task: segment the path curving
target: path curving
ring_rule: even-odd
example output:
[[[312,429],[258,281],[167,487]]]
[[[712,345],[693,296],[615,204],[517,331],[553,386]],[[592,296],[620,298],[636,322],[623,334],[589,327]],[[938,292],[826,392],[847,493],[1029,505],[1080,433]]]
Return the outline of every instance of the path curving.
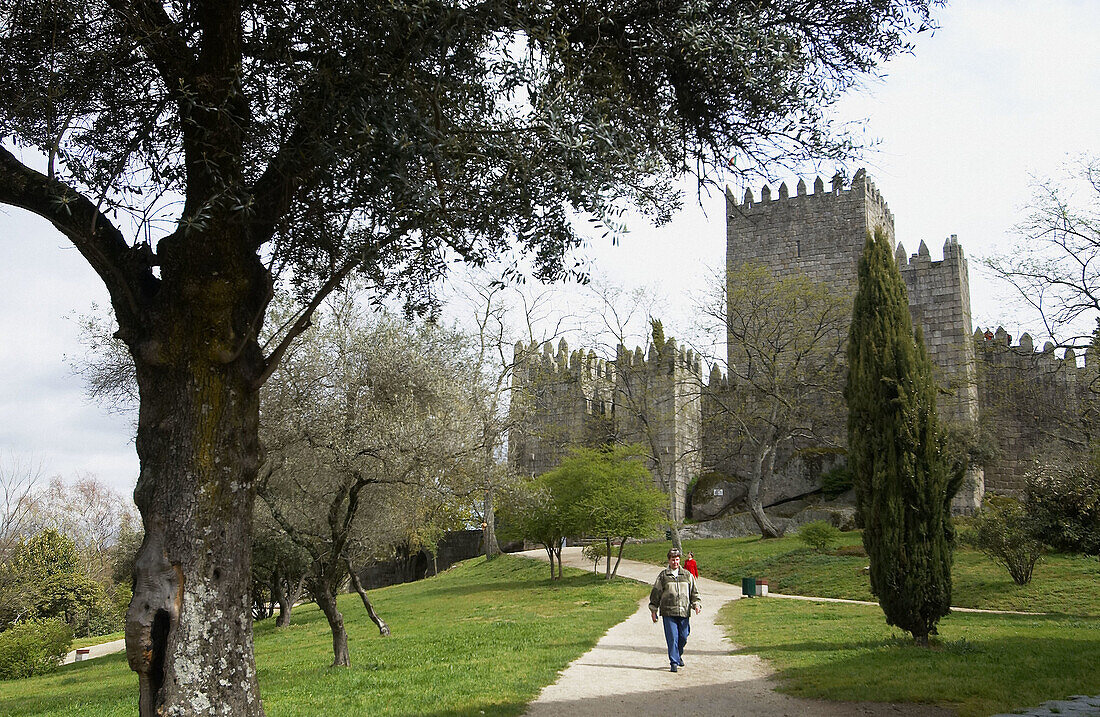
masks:
[[[774,672],[759,656],[732,652],[737,649],[713,620],[721,604],[741,597],[740,587],[704,578],[698,580],[703,606],[702,614],[692,616],[690,637],[684,655],[686,666],[676,673],[669,672],[662,624],[651,622],[647,598],[640,602],[636,613],[609,630],[592,649],[567,666],[555,683],[544,688],[525,714],[531,717],[571,716],[582,717],[631,717],[645,713],[728,717],[741,714],[757,717],[791,717],[810,715],[825,717],[937,717],[954,714],[948,710],[930,705],[861,702],[853,703],[800,699],[775,692]],[[650,585],[660,569],[649,564],[622,560],[617,574]],[[591,562],[582,558],[579,548],[564,548],[562,556],[564,565],[591,570]],[[515,554],[546,561],[546,552],[541,549]]]

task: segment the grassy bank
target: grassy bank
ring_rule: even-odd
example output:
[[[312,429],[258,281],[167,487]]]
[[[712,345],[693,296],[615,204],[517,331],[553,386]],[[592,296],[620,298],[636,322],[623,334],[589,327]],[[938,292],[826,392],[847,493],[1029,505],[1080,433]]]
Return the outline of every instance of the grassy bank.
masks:
[[[372,591],[372,601],[394,631],[390,638],[381,638],[354,594],[338,599],[347,624],[352,661],[350,669],[331,669],[331,638],[324,617],[312,604],[297,607],[291,627],[276,631],[272,619],[256,624],[255,647],[258,676],[268,716],[285,717],[326,714],[422,715],[517,715],[564,666],[589,649],[607,629],[634,611],[647,588],[627,580],[606,584],[581,571],[568,571],[563,581],[550,583],[546,564],[506,556],[488,563],[479,559],[462,564],[441,575],[424,581]],[[133,715],[136,709],[136,680],[122,653],[68,666],[44,677],[0,683],[0,715]]]
[[[779,671],[781,690],[797,696],[835,700],[863,700],[935,703],[958,710],[960,717],[976,717],[1033,707],[1045,701],[1080,694],[1100,694],[1100,619],[1059,616],[1014,616],[956,613],[943,619],[932,649],[914,647],[907,634],[887,626],[878,607],[781,600],[758,599],[730,602],[718,616],[733,641],[743,646],[745,652],[762,655]]]
[[[742,575],[769,579],[771,592],[873,601],[868,577],[862,570],[867,564],[866,556],[846,554],[862,543],[859,532],[842,533],[836,550],[823,554],[813,552],[794,536],[771,540],[756,537],[687,541],[683,547],[694,552],[702,576],[739,585]],[[1086,556],[1047,554],[1036,567],[1032,582],[1024,587],[1015,585],[1007,572],[978,551],[960,546],[956,551],[952,574],[953,585],[952,604],[960,607],[1057,613],[1100,617],[1100,562]],[[623,557],[659,564],[664,562],[669,542],[627,545]]]

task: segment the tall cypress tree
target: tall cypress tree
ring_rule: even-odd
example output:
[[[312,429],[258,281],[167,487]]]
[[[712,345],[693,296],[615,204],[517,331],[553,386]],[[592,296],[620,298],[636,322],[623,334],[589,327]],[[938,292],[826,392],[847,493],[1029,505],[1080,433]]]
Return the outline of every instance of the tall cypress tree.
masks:
[[[958,486],[938,434],[935,385],[931,366],[920,331],[914,334],[905,287],[885,234],[878,228],[867,242],[859,263],[858,286],[848,344],[849,375],[846,390],[848,409],[849,465],[854,476],[857,508],[863,527],[863,541],[870,560],[871,589],[878,599],[889,624],[911,632],[917,643],[926,645],[939,619],[949,611],[953,538],[950,516],[951,491]]]

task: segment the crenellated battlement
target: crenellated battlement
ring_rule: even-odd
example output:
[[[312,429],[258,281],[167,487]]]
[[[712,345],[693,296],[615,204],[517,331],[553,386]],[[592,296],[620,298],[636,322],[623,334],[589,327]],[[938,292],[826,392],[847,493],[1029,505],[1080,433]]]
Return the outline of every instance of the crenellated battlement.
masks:
[[[830,180],[830,188],[826,190],[824,182],[820,176],[816,177],[813,183],[813,193],[807,193],[807,184],[803,178],[799,178],[795,186],[795,196],[791,196],[786,182],[781,182],[773,193],[771,186],[767,184],[762,185],[757,200],[751,188],[747,186],[740,198],[728,187],[726,188],[727,214],[736,213],[748,215],[764,212],[785,204],[814,203],[825,205],[835,205],[850,201],[867,202],[879,208],[892,225],[893,217],[884,198],[872,181],[868,178],[865,169],[859,169],[846,189],[843,176],[838,173]],[[823,206],[818,209],[828,209],[828,206]]]
[[[1062,356],[1056,355],[1054,342],[1046,341],[1042,347],[1037,349],[1033,338],[1026,332],[1021,335],[1016,344],[1012,344],[1012,337],[999,325],[995,331],[979,328],[975,330],[973,338],[976,346],[985,353],[989,361],[995,357],[1003,363],[1011,363],[1017,366],[1039,369],[1046,374],[1063,373],[1070,375],[1097,370],[1098,358],[1095,351],[1090,348],[1084,352],[1083,362],[1079,364],[1077,354],[1072,347],[1067,347]]]
[[[951,235],[945,240],[942,251],[942,261],[932,261],[928,245],[922,239],[916,253],[912,255],[907,255],[904,245],[899,241],[895,251],[895,259],[900,270],[904,271],[908,268],[916,268],[937,266],[945,263],[950,264],[957,264],[965,261],[964,253],[956,235]]]
[[[600,358],[592,350],[571,351],[563,339],[555,344],[516,344],[514,381],[517,427],[508,440],[513,467],[523,473],[540,473],[555,466],[571,445],[595,445],[612,440],[649,443],[655,470],[674,475],[670,497],[680,515],[689,481],[706,470],[737,479],[753,456],[729,449],[738,428],[715,419],[734,387],[717,365],[704,376],[700,356],[672,342],[660,353],[653,347],[617,348],[614,358]],[[1100,372],[1100,356],[1075,354],[1071,349],[1059,356],[1051,343],[1039,348],[1027,333],[1014,344],[1003,328],[973,331],[967,259],[956,234],[944,240],[941,259],[934,259],[925,240],[911,256],[899,241],[893,255],[905,283],[914,326],[920,327],[939,383],[938,412],[940,419],[986,437],[989,443],[985,465],[971,472],[952,505],[964,513],[979,507],[986,487],[999,492],[1020,491],[1024,474],[1043,451],[1069,449],[1072,435],[1058,432],[1078,419]],[[731,276],[744,264],[761,265],[779,277],[798,273],[827,286],[842,296],[855,296],[858,262],[869,233],[880,229],[894,243],[894,217],[879,190],[861,168],[847,185],[839,173],[830,183],[816,176],[809,192],[806,180],[762,186],[757,193],[747,188],[737,197],[727,188],[726,236],[727,268]],[[814,489],[814,469],[792,460],[783,479],[769,489],[769,500],[779,501]],[[730,343],[729,358],[737,356],[737,347]]]

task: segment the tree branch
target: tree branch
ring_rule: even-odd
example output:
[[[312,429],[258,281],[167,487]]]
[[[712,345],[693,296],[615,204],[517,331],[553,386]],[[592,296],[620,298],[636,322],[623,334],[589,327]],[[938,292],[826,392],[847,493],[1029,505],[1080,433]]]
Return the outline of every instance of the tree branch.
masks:
[[[25,165],[5,148],[0,147],[0,202],[19,207],[48,220],[68,238],[101,278],[109,291],[116,311],[128,311],[130,315],[118,315],[120,323],[132,323],[140,316],[143,299],[154,292],[159,281],[153,274],[154,257],[149,247],[143,244],[130,247],[119,231],[93,202],[66,184],[49,178]]]

